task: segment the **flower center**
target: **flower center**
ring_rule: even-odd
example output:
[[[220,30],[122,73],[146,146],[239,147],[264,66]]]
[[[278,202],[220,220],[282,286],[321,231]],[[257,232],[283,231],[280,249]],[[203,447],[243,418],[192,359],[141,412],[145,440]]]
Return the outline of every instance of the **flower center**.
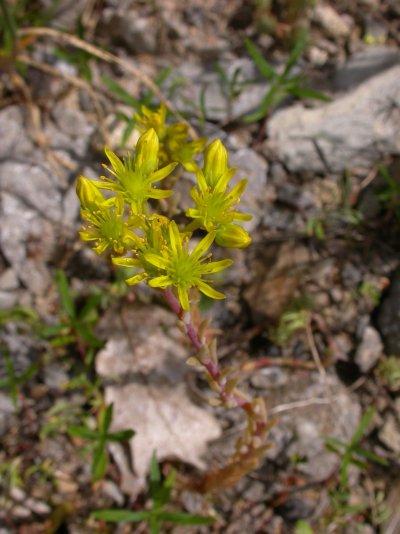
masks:
[[[120,219],[115,218],[111,217],[105,219],[102,223],[99,229],[99,234],[105,239],[112,243],[114,242],[118,242],[123,234],[124,230],[124,222]]]
[[[200,266],[199,262],[193,259],[188,255],[184,256],[180,256],[174,257],[171,261],[169,274],[175,286],[181,286],[187,288],[192,287],[194,283],[200,276]]]

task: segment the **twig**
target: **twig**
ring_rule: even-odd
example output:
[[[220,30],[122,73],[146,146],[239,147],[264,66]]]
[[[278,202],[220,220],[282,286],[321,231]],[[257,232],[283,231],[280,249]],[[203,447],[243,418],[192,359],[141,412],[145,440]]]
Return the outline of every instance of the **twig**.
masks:
[[[198,138],[197,132],[193,128],[186,120],[176,109],[172,102],[167,98],[163,94],[157,85],[145,74],[131,63],[97,47],[73,35],[68,34],[52,28],[41,28],[30,27],[18,29],[17,36],[26,36],[51,37],[60,41],[63,41],[77,48],[81,49],[98,58],[108,63],[112,63],[118,65],[128,72],[132,74],[137,78],[155,94],[159,100],[165,104],[168,109],[181,121],[187,125],[190,136],[194,139]]]
[[[310,320],[307,320],[305,327],[306,334],[308,343],[315,365],[319,372],[320,376],[324,379],[326,378],[326,372],[321,362],[318,350],[316,346],[312,331],[311,326]]]

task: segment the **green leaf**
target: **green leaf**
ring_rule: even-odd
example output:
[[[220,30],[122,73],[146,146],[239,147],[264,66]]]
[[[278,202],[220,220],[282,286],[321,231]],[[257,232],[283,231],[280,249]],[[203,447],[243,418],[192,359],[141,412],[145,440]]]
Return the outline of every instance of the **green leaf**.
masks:
[[[370,406],[361,419],[359,424],[355,432],[352,437],[351,442],[351,446],[353,447],[359,443],[373,418],[376,410],[374,406]]]
[[[59,336],[51,340],[50,343],[52,347],[60,347],[65,346],[71,343],[75,342],[75,336],[71,335],[66,335],[64,336]]]
[[[92,475],[94,482],[103,478],[108,466],[108,457],[107,452],[105,447],[105,443],[102,439],[96,447],[93,454],[92,471]]]
[[[33,364],[29,366],[29,368],[24,371],[18,378],[18,383],[22,383],[30,379],[38,370],[38,366],[37,364]]]
[[[95,336],[92,331],[92,328],[84,324],[79,323],[75,325],[75,327],[76,331],[80,338],[84,340],[87,344],[93,347],[97,347],[97,348],[101,347],[105,344]]]
[[[98,292],[94,293],[91,293],[86,300],[85,303],[78,313],[78,317],[80,322],[95,322],[98,317],[98,309],[100,305],[103,298],[102,294]]]
[[[106,438],[108,441],[119,442],[127,441],[135,435],[135,431],[131,430],[123,430],[121,431],[115,432],[108,434],[106,434]]]
[[[158,493],[157,500],[159,508],[161,508],[169,501],[170,494],[175,482],[177,474],[177,470],[171,470],[163,484]]]
[[[313,534],[313,530],[311,526],[307,521],[303,520],[298,520],[296,523],[295,527],[294,534]]]
[[[152,514],[150,517],[149,525],[150,529],[150,534],[160,534],[160,522],[157,515]]]
[[[322,101],[329,102],[332,100],[329,96],[317,91],[310,88],[296,86],[287,90],[290,94],[299,98],[310,98]]]
[[[137,522],[149,520],[151,512],[143,511],[138,511],[138,512],[122,510],[110,509],[106,509],[104,510],[96,511],[91,514],[91,517],[98,520],[102,520],[115,523],[124,522]]]
[[[128,120],[126,127],[124,130],[121,140],[121,147],[125,147],[128,140],[135,127],[135,120],[133,116],[132,118]]]
[[[150,472],[149,476],[150,480],[150,494],[152,498],[153,502],[153,508],[160,508],[162,505],[162,500],[161,493],[162,489],[161,482],[161,474],[156,454],[156,450],[153,450],[150,466]]]
[[[113,403],[112,403],[107,406],[102,408],[99,413],[98,418],[98,427],[100,431],[104,434],[106,434],[110,426],[112,421],[113,411]]]
[[[30,308],[21,306],[17,306],[10,309],[6,309],[0,310],[0,325],[5,324],[10,321],[22,321],[35,324],[39,322],[39,317],[35,311]]]
[[[64,311],[71,320],[73,320],[76,318],[76,314],[75,307],[71,291],[68,282],[67,278],[64,271],[58,270],[55,277],[56,283],[60,297],[62,307]]]
[[[156,484],[160,484],[161,478],[161,474],[156,454],[156,450],[153,450],[150,467],[150,480],[151,482]]]
[[[100,438],[99,433],[87,427],[79,425],[70,425],[67,429],[68,434],[73,437],[77,437],[88,440],[93,441],[98,441]]]
[[[119,84],[112,79],[105,75],[104,74],[101,78],[103,82],[110,91],[123,103],[129,106],[140,112],[141,102],[134,97],[130,94]]]
[[[203,516],[185,513],[183,512],[172,512],[160,511],[157,515],[160,520],[170,522],[175,524],[184,525],[208,525],[214,522],[216,520],[209,516]]]
[[[375,462],[381,464],[379,465],[388,466],[389,462],[384,458],[372,452],[362,448],[357,447],[354,451],[357,454],[367,459]]]
[[[64,323],[60,323],[55,325],[45,326],[44,327],[40,329],[39,334],[42,338],[47,338],[55,336],[63,332],[68,332],[71,328]]]
[[[265,60],[262,54],[256,45],[249,39],[245,36],[244,42],[248,52],[251,57],[255,63],[258,69],[265,79],[269,81],[273,80],[276,76],[276,72]]]
[[[295,45],[292,50],[290,54],[284,70],[279,77],[281,80],[285,80],[290,73],[293,67],[297,62],[303,53],[307,45],[308,37],[307,30],[302,30],[299,34]]]
[[[322,439],[324,439],[326,443],[330,445],[335,446],[346,448],[348,447],[347,444],[340,440],[336,438],[329,436],[321,435]]]
[[[259,110],[255,111],[255,112],[250,114],[243,117],[242,122],[246,124],[250,124],[258,121],[264,118],[265,114]]]

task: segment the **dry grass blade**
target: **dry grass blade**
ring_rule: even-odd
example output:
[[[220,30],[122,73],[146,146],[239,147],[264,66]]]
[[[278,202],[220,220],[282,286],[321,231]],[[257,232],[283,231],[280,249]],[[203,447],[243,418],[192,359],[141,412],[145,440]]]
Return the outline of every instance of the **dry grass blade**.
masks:
[[[106,144],[108,144],[109,134],[105,125],[103,117],[105,116],[99,99],[95,92],[89,83],[82,79],[66,74],[47,64],[34,60],[28,56],[22,54],[18,56],[18,60],[27,65],[34,68],[56,77],[60,77],[72,85],[87,92],[92,100],[98,121],[101,134]]]
[[[166,98],[155,83],[147,76],[131,63],[97,47],[73,35],[67,34],[51,28],[30,28],[18,29],[18,37],[26,36],[51,37],[59,41],[63,41],[75,47],[85,51],[103,61],[116,64],[136,77],[156,95],[160,101],[164,103],[177,119],[187,124],[190,136],[194,139],[199,138],[196,132],[193,128],[176,109],[170,100]]]
[[[49,146],[49,142],[43,131],[40,110],[35,104],[29,87],[21,76],[14,71],[11,76],[12,85],[21,92],[25,101],[29,113],[30,125],[34,142],[43,150],[52,169],[57,176],[61,176],[60,166],[71,170],[75,168],[72,165],[55,154],[54,153]]]

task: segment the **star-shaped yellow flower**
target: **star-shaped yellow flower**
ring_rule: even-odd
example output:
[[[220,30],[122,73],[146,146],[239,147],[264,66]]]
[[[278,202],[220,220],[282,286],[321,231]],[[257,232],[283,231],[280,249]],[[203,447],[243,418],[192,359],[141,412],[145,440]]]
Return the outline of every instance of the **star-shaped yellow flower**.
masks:
[[[158,254],[150,252],[145,254],[146,261],[159,269],[161,274],[149,280],[148,283],[151,287],[165,288],[171,286],[176,288],[179,300],[183,310],[189,311],[190,309],[188,290],[192,288],[197,288],[203,293],[213,299],[221,299],[225,298],[222,293],[212,288],[203,276],[221,271],[229,266],[233,263],[231,259],[227,259],[214,262],[207,262],[211,255],[207,253],[216,235],[212,232],[202,239],[195,247],[192,252],[189,251],[187,240],[184,235],[180,233],[175,222],[171,221],[169,225],[169,247],[164,254]]]

